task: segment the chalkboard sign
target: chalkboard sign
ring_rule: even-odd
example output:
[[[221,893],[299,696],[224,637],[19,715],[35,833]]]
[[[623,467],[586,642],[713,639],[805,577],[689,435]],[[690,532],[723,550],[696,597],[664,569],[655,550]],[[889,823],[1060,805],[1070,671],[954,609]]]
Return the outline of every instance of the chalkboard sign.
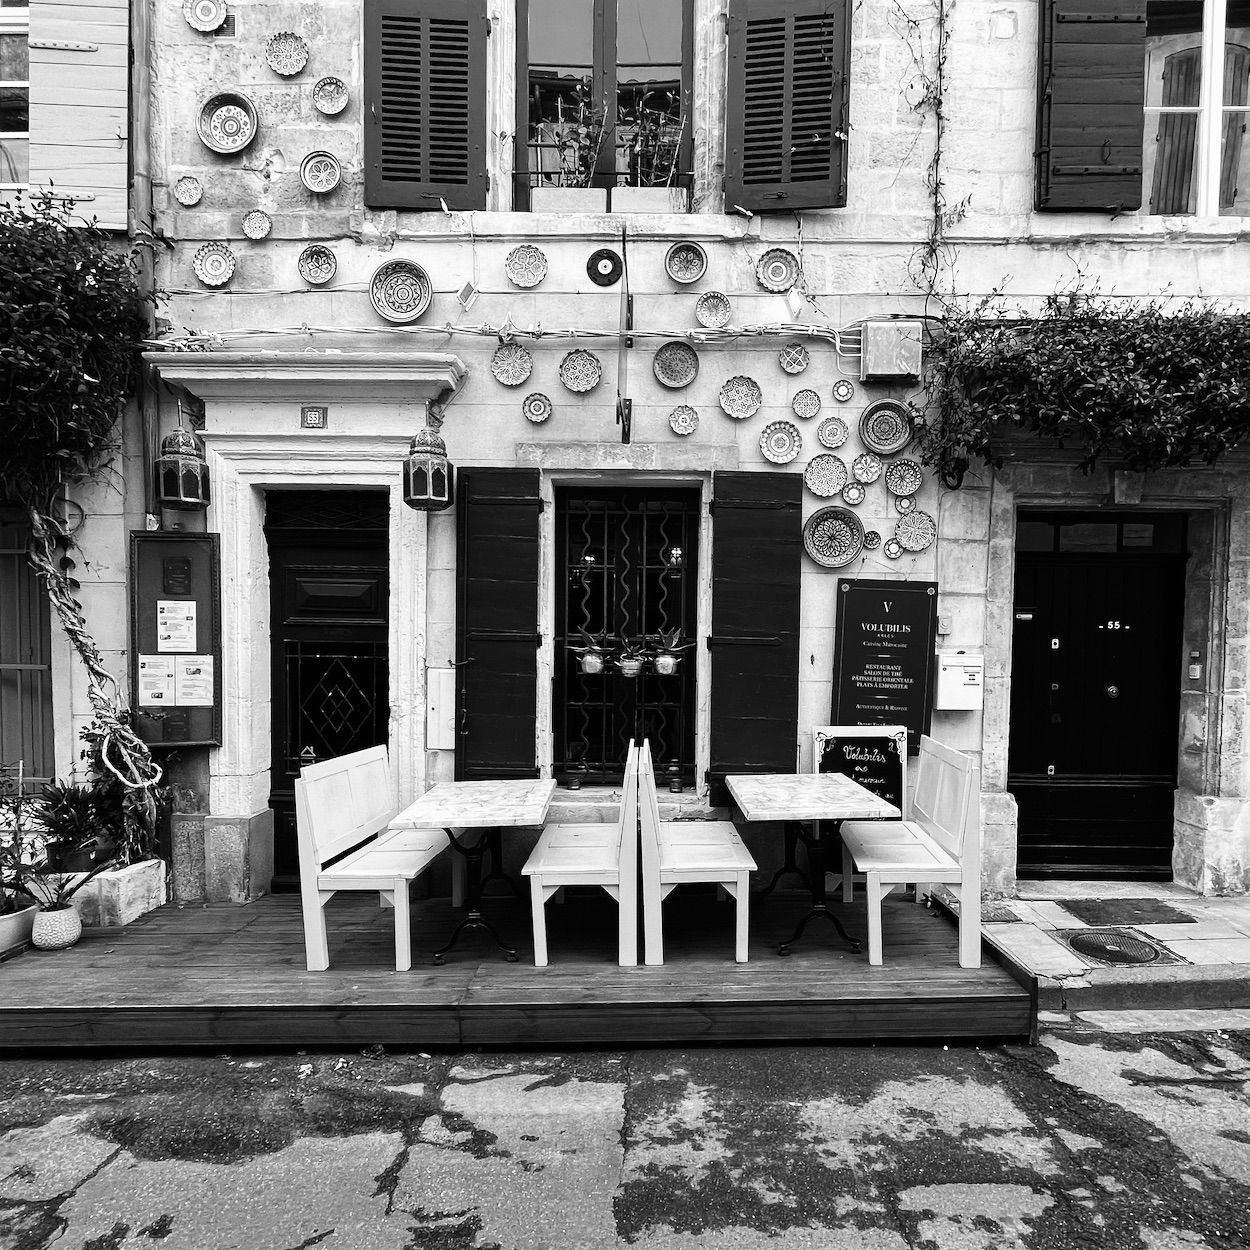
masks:
[[[929,730],[932,707],[937,607],[937,583],[889,580],[838,579],[831,720],[836,724],[901,724],[907,727],[910,753],[918,752],[920,736]]]
[[[842,774],[903,810],[905,806],[907,729],[901,725],[874,725],[870,726],[822,726],[813,731],[813,768],[817,772]]]

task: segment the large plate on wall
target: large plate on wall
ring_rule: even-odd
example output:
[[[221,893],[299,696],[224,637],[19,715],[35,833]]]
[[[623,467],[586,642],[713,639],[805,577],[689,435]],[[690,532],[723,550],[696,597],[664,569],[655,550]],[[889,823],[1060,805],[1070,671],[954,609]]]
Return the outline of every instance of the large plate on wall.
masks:
[[[803,528],[803,539],[806,552],[817,564],[827,568],[841,568],[853,561],[863,551],[865,532],[862,524],[855,514],[842,507],[829,506],[819,509],[809,517]]]
[[[892,455],[902,450],[910,443],[913,433],[913,420],[911,414],[903,404],[892,400],[882,400],[869,405],[862,413],[859,424],[860,439],[868,450],[879,455]]]
[[[422,315],[431,301],[432,285],[426,272],[420,265],[407,260],[395,259],[383,263],[374,272],[370,281],[369,292],[373,307],[385,319],[394,323],[404,323],[414,321]]]
[[[247,148],[256,137],[258,125],[256,108],[250,98],[241,92],[220,92],[208,98],[201,107],[197,121],[197,129],[201,142],[212,151],[225,155],[235,154]]]

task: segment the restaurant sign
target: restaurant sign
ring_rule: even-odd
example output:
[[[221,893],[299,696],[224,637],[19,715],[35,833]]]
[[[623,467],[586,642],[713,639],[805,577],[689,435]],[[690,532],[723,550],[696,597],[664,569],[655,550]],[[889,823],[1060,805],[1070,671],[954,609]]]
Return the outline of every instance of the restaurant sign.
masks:
[[[824,773],[840,773],[894,805],[903,808],[905,796],[904,772],[907,747],[907,731],[903,725],[858,726],[840,725],[817,727],[813,732],[815,770]]]

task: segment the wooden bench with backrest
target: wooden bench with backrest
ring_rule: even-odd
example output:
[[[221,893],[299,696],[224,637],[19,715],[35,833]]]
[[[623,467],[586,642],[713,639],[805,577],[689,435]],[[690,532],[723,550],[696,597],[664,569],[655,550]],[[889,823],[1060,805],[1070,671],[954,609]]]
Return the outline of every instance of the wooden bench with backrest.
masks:
[[[748,960],[749,876],[757,867],[731,821],[664,821],[660,820],[656,782],[648,743],[644,742],[639,754],[639,804],[641,820],[642,872],[645,964],[663,964],[662,902],[676,886],[686,883],[714,883],[736,900],[735,959],[741,964]]]
[[[568,885],[592,885],[601,887],[618,902],[618,965],[633,966],[637,963],[638,750],[632,739],[629,745],[618,820],[610,824],[546,824],[535,847],[521,871],[530,878],[535,966],[547,966],[546,903],[557,891]]]
[[[981,966],[980,889],[980,838],[972,817],[977,771],[973,758],[924,736],[921,740],[909,820],[845,821],[840,829],[843,842],[843,899],[851,901],[853,867],[864,873],[868,912],[870,965],[882,964],[882,899],[898,886],[915,881],[918,901],[926,882],[950,884],[959,899],[959,964],[967,969]]]
[[[330,966],[324,909],[330,898],[338,891],[377,891],[382,904],[394,908],[396,969],[403,972],[411,967],[409,886],[448,845],[447,833],[440,829],[403,829],[389,832],[387,826],[399,811],[386,748],[379,746],[304,767],[295,783],[296,816],[307,969],[321,971]]]

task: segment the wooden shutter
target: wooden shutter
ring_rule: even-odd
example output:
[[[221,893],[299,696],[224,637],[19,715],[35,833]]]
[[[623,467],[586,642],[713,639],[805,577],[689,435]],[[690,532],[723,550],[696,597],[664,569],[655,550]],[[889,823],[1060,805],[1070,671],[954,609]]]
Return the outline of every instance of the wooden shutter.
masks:
[[[50,182],[56,193],[75,199],[75,215],[95,219],[102,228],[125,230],[128,224],[129,155],[129,12],[127,0],[31,0],[30,13],[30,183],[33,188],[46,188]]]
[[[471,779],[536,776],[538,559],[540,498],[538,470],[509,468],[465,468],[458,475],[457,616],[457,700],[458,716],[457,779]]]
[[[484,0],[367,0],[365,11],[365,74],[367,105],[365,132],[366,200],[370,207],[440,210],[440,200],[455,210],[486,207],[485,59],[488,28]]]
[[[846,204],[845,136],[847,125],[848,6],[844,0],[730,0],[726,148],[725,209],[737,206],[755,211],[837,206]]]
[[[1036,207],[1045,210],[1125,211],[1141,207],[1144,115],[1145,0],[1043,0],[1040,15],[1038,134]]]
[[[797,764],[800,586],[802,539],[802,476],[794,473],[726,472],[713,475],[713,493],[710,782],[713,802],[725,803],[723,777],[732,773],[793,772]]]

